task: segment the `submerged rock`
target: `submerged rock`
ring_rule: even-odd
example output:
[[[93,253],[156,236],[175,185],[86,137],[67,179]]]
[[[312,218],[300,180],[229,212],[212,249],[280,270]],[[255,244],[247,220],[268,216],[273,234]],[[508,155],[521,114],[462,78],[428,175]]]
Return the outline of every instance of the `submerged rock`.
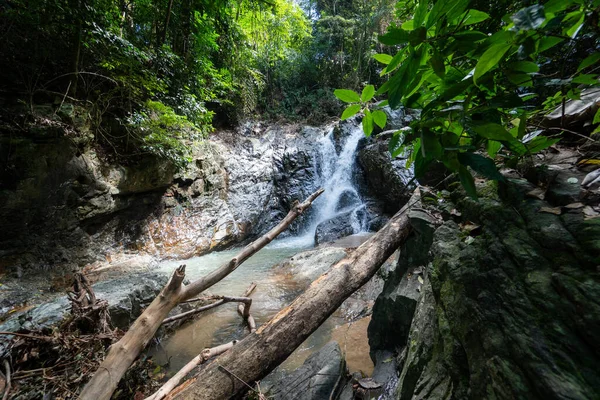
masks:
[[[360,221],[366,218],[364,207],[344,212],[330,219],[323,221],[317,226],[315,233],[315,243],[319,244],[333,241],[356,233],[356,227],[361,225]]]

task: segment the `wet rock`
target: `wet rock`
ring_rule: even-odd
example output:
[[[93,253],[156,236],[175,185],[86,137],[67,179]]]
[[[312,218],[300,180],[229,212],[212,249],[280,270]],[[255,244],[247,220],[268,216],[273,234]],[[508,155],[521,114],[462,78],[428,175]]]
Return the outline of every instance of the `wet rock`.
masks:
[[[317,244],[329,242],[355,233],[354,223],[363,219],[366,217],[365,209],[361,208],[344,212],[330,219],[321,222],[317,227],[315,233],[315,243]]]
[[[114,326],[122,329],[128,327],[141,313],[143,308],[153,300],[169,279],[163,275],[148,273],[139,273],[98,283],[92,286],[97,298],[107,300],[109,304],[109,310]],[[15,313],[0,325],[1,331],[38,330],[51,328],[61,322],[70,312],[70,303],[65,295],[50,301],[36,306],[26,311]]]
[[[295,279],[310,282],[317,278],[329,269],[335,263],[346,256],[346,250],[340,247],[326,246],[320,246],[312,250],[308,250],[297,254],[282,263],[278,266],[278,270],[283,273],[290,275]]]
[[[386,212],[392,214],[399,210],[404,203],[408,200],[411,191],[409,186],[414,174],[411,168],[405,168],[408,154],[402,155],[392,159],[388,149],[388,145],[392,132],[383,133],[367,140],[364,145],[358,152],[358,160],[364,172],[366,181],[370,190],[374,195],[383,202]]]
[[[338,211],[352,207],[353,208],[357,206],[361,203],[359,195],[353,190],[345,190],[340,196],[338,202],[336,206],[336,211]]]
[[[343,358],[339,345],[335,342],[330,342],[317,352],[308,357],[302,366],[297,369],[268,389],[268,393],[270,397],[276,400],[281,400],[293,398],[299,400],[316,400],[329,399],[332,393],[337,387],[338,381],[347,375]]]

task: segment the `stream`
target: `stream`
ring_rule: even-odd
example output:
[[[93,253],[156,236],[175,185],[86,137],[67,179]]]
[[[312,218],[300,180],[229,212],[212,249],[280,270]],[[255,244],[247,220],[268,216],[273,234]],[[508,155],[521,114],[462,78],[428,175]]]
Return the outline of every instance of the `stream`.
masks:
[[[356,149],[363,134],[359,125],[346,138],[338,155],[336,151],[332,130],[321,139],[315,159],[315,170],[319,171],[317,184],[325,188],[325,192],[313,205],[317,211],[312,220],[306,222],[304,229],[296,236],[275,241],[254,255],[224,280],[209,289],[209,293],[240,297],[252,281],[258,284],[253,294],[252,313],[258,326],[265,323],[307,288],[309,283],[283,272],[277,265],[291,256],[314,247],[314,235],[319,224],[343,213],[351,212],[351,223],[355,235],[339,240],[336,247],[357,247],[367,236],[359,234],[365,231],[364,213],[359,212],[365,207],[352,181],[352,171],[354,167]],[[205,348],[215,346],[245,336],[246,328],[236,310],[238,304],[230,303],[204,313],[191,322],[186,323],[161,342],[152,347],[149,353],[158,364],[167,365],[167,374],[173,374]],[[366,334],[369,318],[365,318],[350,324],[338,310],[308,338],[277,370],[275,376],[294,370],[302,364],[308,356],[332,340],[336,340],[345,354],[350,372],[361,371],[369,376],[374,368],[369,355],[368,339]],[[169,276],[178,265],[185,263],[187,279],[193,280],[206,274],[234,256],[240,249],[235,248],[189,259],[163,262],[158,269]]]

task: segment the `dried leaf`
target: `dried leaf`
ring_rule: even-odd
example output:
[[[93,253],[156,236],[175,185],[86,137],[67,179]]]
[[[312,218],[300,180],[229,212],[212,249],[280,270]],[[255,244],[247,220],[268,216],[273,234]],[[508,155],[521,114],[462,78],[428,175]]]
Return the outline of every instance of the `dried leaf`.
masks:
[[[418,276],[418,280],[420,284],[423,284],[424,282],[423,278],[420,276]]]
[[[467,221],[464,223],[459,224],[461,230],[465,231],[468,233],[472,233],[480,229],[482,227],[481,226],[470,221]]]
[[[541,188],[535,188],[526,194],[526,197],[532,198],[536,198],[540,200],[544,200],[545,196],[545,190]]]
[[[577,203],[572,203],[565,206],[564,207],[564,208],[571,209],[578,209],[584,207],[584,204],[580,202],[575,202]]]
[[[561,215],[562,211],[560,207],[553,207],[555,208],[549,207],[540,207],[542,208],[538,211],[540,212],[553,214],[557,215]]]
[[[460,217],[462,214],[458,210],[454,209],[452,209],[450,213],[453,217],[454,216]]]
[[[469,237],[465,238],[465,242],[468,246],[469,245],[475,241],[475,239],[471,236],[467,236]]]

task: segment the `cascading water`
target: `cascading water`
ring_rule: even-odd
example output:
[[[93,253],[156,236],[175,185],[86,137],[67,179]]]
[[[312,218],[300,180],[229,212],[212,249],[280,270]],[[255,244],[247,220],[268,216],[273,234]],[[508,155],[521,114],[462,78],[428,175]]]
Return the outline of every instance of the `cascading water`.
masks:
[[[312,207],[317,211],[300,235],[293,238],[284,239],[281,244],[306,247],[313,244],[316,229],[319,224],[323,222],[344,214],[349,215],[353,233],[358,233],[366,230],[366,219],[365,206],[353,182],[353,170],[356,158],[355,154],[360,139],[364,137],[362,129],[360,125],[354,128],[346,138],[339,154],[337,153],[334,138],[334,131],[333,127],[320,141],[318,147],[318,153],[315,158],[315,175],[319,177],[314,187],[321,187],[326,190],[315,202]]]

